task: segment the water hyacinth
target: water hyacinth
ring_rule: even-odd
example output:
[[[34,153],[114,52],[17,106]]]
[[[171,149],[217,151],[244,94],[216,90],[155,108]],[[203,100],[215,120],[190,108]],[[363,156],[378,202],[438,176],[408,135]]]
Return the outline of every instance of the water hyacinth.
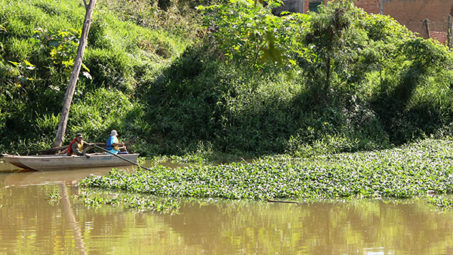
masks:
[[[162,213],[176,213],[179,209],[180,203],[173,198],[169,198],[153,197],[145,195],[137,195],[136,193],[118,192],[114,192],[102,190],[97,190],[89,189],[91,190],[86,190],[79,195],[78,197],[86,207],[99,207],[103,205],[110,205],[125,208],[133,208],[139,210],[151,210]]]
[[[437,207],[437,208],[446,209],[453,209],[453,196],[433,196],[427,201],[431,204]]]
[[[453,141],[429,139],[394,149],[378,151],[324,155],[312,158],[296,158],[285,155],[270,156],[247,163],[234,163],[222,165],[196,165],[172,169],[161,166],[154,166],[151,171],[139,171],[132,173],[127,173],[114,169],[107,176],[90,177],[80,182],[83,187],[117,190],[146,194],[161,197],[188,198],[212,198],[262,200],[288,200],[354,198],[406,198],[427,196],[428,192],[436,195],[453,193],[453,145]],[[442,204],[448,204],[448,202],[436,202]]]

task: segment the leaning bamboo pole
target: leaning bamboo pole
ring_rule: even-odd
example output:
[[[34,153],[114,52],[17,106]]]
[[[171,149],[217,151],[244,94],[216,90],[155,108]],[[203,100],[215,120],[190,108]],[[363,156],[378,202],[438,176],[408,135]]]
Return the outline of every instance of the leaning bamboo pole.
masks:
[[[70,108],[75,89],[76,83],[77,83],[81,67],[84,53],[87,42],[90,26],[92,22],[92,16],[96,0],[91,0],[88,5],[85,0],[83,0],[85,6],[86,12],[80,40],[77,55],[75,59],[73,69],[65,95],[59,123],[58,128],[53,147],[58,147],[62,146],[67,125],[69,113]]]

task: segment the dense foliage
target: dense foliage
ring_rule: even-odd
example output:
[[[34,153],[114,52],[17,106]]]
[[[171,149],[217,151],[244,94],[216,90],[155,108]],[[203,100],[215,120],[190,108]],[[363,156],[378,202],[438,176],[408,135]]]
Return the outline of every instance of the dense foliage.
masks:
[[[170,198],[171,197],[242,199],[262,200],[287,199],[295,200],[312,199],[363,198],[401,198],[424,197],[430,195],[453,194],[453,142],[449,140],[426,140],[395,149],[366,152],[321,155],[312,159],[271,156],[249,163],[235,163],[215,166],[197,165],[172,169],[157,165],[150,171],[139,171],[135,173],[126,173],[115,169],[105,176],[85,178],[80,184],[85,187],[132,192]],[[437,198],[432,200],[442,206],[451,206],[451,200]]]
[[[68,126],[68,141],[76,132],[83,132],[89,141],[103,141],[111,128],[122,130],[128,126],[125,120],[142,106],[135,99],[135,90],[144,82],[152,80],[166,65],[179,56],[197,36],[190,34],[198,28],[196,19],[190,19],[196,12],[182,3],[177,6],[170,4],[165,12],[161,11],[157,1],[120,1],[98,0],[96,5],[83,67],[75,93]],[[31,152],[49,147],[55,135],[64,94],[66,89],[76,52],[85,12],[82,1],[29,0],[25,1],[1,0],[0,25],[0,152]],[[133,130],[127,136],[133,139]]]
[[[85,67],[79,81],[70,116],[68,137],[83,131],[87,140],[100,142],[106,139],[109,129],[119,129],[122,140],[129,143],[129,147],[145,155],[168,154],[185,154],[203,150],[240,154],[290,153],[298,156],[385,148],[430,135],[444,137],[452,134],[453,108],[453,55],[445,47],[433,41],[419,38],[389,17],[368,14],[348,1],[335,1],[319,9],[319,13],[273,15],[272,11],[280,1],[270,1],[264,6],[258,1],[197,1],[155,0],[122,1],[98,0],[84,63]],[[62,100],[70,72],[84,12],[82,1],[29,0],[25,1],[0,0],[0,29],[0,152],[32,152],[49,146],[55,134]],[[196,13],[194,7],[198,4],[206,4]]]
[[[443,46],[433,41],[418,38],[390,17],[367,14],[346,1],[334,2],[320,9],[320,13],[296,14],[279,17],[272,15],[271,9],[254,5],[254,1],[232,1],[227,5],[216,5],[202,8],[205,25],[210,33],[206,36],[204,45],[191,47],[152,83],[147,86],[143,97],[147,106],[145,118],[150,124],[151,144],[160,144],[160,151],[167,153],[185,153],[207,147],[217,151],[240,153],[248,152],[255,153],[289,152],[299,156],[322,152],[338,152],[382,148],[432,134],[443,136],[451,134],[452,108],[452,54]]]

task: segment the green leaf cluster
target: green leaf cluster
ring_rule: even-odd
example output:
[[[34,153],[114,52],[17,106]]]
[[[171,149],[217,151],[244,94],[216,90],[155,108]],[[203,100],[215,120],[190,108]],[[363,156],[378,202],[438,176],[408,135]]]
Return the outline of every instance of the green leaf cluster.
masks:
[[[114,169],[107,176],[88,177],[80,183],[84,187],[126,191],[163,197],[179,198],[184,197],[262,200],[275,199],[289,200],[355,198],[371,198],[375,199],[425,197],[431,194],[453,194],[453,159],[451,155],[453,144],[451,140],[440,140],[429,139],[394,149],[368,152],[320,155],[314,158],[302,158],[283,156],[270,156],[248,163],[236,163],[217,165],[195,165],[171,169],[162,166],[153,167],[151,171],[140,170],[134,173],[128,173]]]
[[[405,143],[414,139],[434,135],[451,135],[447,130],[453,120],[451,83],[453,76],[453,55],[446,47],[434,41],[420,38],[389,16],[367,14],[349,1],[332,1],[316,13],[275,16],[269,6],[255,5],[253,1],[233,1],[229,3],[200,7],[208,33],[201,46],[191,47],[155,80],[144,88],[143,100],[147,106],[145,118],[151,124],[148,143],[161,145],[157,153],[174,153],[183,154],[196,151],[199,143],[212,144],[214,150],[232,153],[278,153],[287,152],[299,155],[377,149]]]

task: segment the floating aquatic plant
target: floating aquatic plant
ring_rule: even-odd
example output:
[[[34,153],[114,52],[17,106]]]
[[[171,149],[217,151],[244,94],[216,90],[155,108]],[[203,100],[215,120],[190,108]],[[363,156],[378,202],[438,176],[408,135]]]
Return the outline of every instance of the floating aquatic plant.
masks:
[[[117,190],[170,198],[212,198],[262,200],[278,199],[283,200],[361,198],[400,198],[423,197],[429,193],[437,195],[453,193],[453,141],[430,139],[398,148],[388,150],[354,153],[330,154],[308,159],[291,157],[286,155],[271,156],[248,163],[234,163],[222,165],[196,165],[172,169],[161,166],[152,167],[152,171],[138,171],[134,173],[127,173],[114,169],[105,176],[95,176],[84,179],[80,184],[84,187]]]

